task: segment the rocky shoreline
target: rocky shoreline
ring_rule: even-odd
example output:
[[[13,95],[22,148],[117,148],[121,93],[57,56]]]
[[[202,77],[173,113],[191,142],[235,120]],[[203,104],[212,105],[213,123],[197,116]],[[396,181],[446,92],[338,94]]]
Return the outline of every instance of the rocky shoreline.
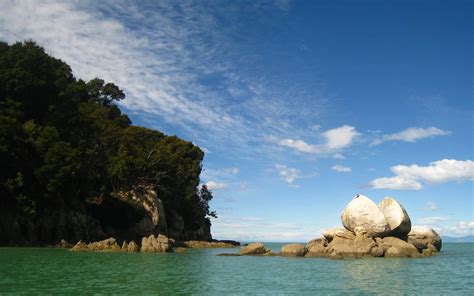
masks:
[[[221,256],[273,256],[296,257],[312,257],[338,259],[372,257],[409,257],[414,258],[431,256],[436,254],[441,250],[442,244],[441,237],[431,228],[419,226],[412,226],[410,218],[404,207],[393,198],[387,197],[378,205],[364,195],[358,195],[346,206],[341,215],[341,220],[343,227],[332,228],[325,231],[322,237],[311,240],[306,244],[289,244],[282,246],[280,252],[274,252],[261,243],[257,242],[246,245],[240,249],[238,253],[227,253],[217,254]],[[199,241],[195,240],[187,241],[177,241],[162,234],[145,236],[138,243],[134,241],[123,241],[121,246],[114,237],[100,241],[87,243],[80,241],[72,247],[71,251],[100,251],[123,252],[157,252],[161,253],[174,252],[185,252],[186,248],[233,248],[241,245],[235,241]],[[71,247],[64,239],[57,245],[61,247]]]
[[[185,251],[186,248],[233,248],[241,245],[240,243],[235,241],[220,241],[216,240],[210,241],[177,241],[164,235],[160,234],[158,236],[152,235],[142,238],[140,245],[133,241],[128,242],[124,240],[120,246],[116,239],[112,237],[104,240],[94,242],[86,243],[81,240],[73,246],[63,240],[56,246],[59,247],[69,248],[73,251],[94,251],[117,252],[155,252],[159,253],[174,252],[180,253]]]

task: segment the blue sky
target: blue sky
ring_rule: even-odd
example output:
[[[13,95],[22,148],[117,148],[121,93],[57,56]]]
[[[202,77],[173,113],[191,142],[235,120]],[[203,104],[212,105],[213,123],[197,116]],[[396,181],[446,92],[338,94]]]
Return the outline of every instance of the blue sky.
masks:
[[[392,196],[405,205],[414,225],[430,225],[445,235],[459,236],[472,234],[474,229],[473,182],[474,178],[473,145],[473,46],[472,2],[467,1],[105,1],[17,1],[0,0],[0,39],[10,42],[33,38],[50,53],[71,65],[76,76],[85,79],[99,77],[117,84],[125,90],[128,98],[120,106],[132,119],[135,124],[158,129],[194,142],[206,151],[202,181],[212,187],[215,197],[211,204],[220,217],[212,221],[214,238],[227,239],[277,241],[304,241],[318,236],[326,228],[340,225],[340,212],[355,194],[361,193],[378,202],[385,196]]]

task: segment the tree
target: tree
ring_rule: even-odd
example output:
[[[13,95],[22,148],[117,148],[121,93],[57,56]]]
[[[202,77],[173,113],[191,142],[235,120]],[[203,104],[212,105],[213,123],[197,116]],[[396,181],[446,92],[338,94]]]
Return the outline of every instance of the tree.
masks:
[[[103,106],[109,106],[114,101],[119,101],[124,99],[125,95],[121,89],[113,83],[109,83],[105,84],[104,80],[97,78],[90,80],[87,84],[87,89],[90,97],[98,103]]]
[[[210,211],[209,203],[212,199],[213,198],[212,191],[208,189],[206,185],[204,183],[199,190],[198,195],[200,200],[200,204],[202,209],[205,213],[206,216],[211,216],[209,217],[217,218],[217,213],[214,211]]]

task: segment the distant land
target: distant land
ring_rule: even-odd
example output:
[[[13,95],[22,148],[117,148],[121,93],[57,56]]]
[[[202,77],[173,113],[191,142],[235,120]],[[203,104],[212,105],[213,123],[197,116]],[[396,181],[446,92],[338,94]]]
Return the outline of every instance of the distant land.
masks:
[[[443,243],[444,242],[448,242],[452,243],[453,242],[457,243],[466,242],[474,242],[474,235],[470,235],[468,236],[458,237],[442,236]]]

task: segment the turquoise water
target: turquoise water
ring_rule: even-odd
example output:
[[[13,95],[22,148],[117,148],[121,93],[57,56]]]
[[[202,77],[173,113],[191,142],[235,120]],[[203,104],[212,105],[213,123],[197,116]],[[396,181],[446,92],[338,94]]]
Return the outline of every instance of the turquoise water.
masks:
[[[89,294],[93,293],[114,294],[182,294],[217,295],[240,294],[269,295],[289,294],[324,295],[360,295],[371,294],[404,295],[474,295],[474,243],[445,243],[439,256],[417,259],[389,259],[382,258],[335,260],[315,258],[251,257],[223,257],[214,255],[224,252],[237,252],[239,249],[190,249],[184,254],[173,253],[169,254],[75,252],[62,249],[34,248],[0,248],[0,293],[47,294]],[[282,244],[266,244],[277,251]]]

